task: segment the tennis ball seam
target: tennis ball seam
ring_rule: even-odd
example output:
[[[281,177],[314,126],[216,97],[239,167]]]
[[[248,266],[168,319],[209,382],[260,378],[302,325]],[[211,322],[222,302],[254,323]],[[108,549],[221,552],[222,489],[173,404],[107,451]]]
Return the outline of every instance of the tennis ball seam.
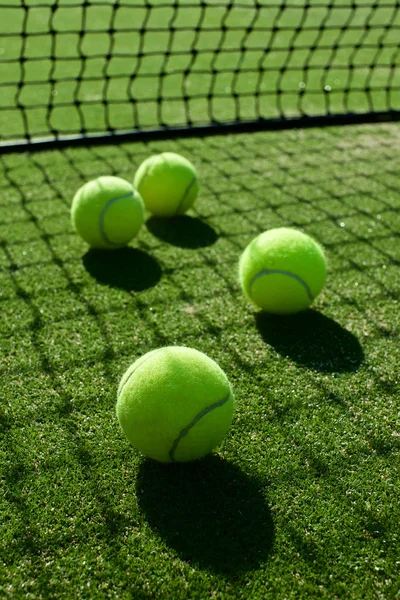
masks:
[[[230,390],[227,395],[220,400],[216,402],[201,410],[187,426],[182,430],[174,441],[169,452],[169,457],[171,462],[175,462],[175,453],[180,442],[184,437],[186,437],[191,430],[205,415],[218,408],[224,405],[229,399],[231,395]]]
[[[256,280],[265,275],[269,275],[278,274],[290,277],[300,283],[306,292],[310,300],[313,301],[314,297],[312,294],[310,289],[306,282],[300,277],[297,275],[288,271],[280,270],[276,269],[264,269],[255,275],[252,279],[250,283],[250,292],[252,287]]]
[[[175,214],[178,215],[181,208],[184,204],[184,202],[186,199],[190,191],[197,179],[196,177],[193,177],[191,181],[187,187],[181,199],[178,204]]]
[[[99,219],[99,229],[101,237],[104,242],[114,246],[120,246],[120,244],[112,241],[108,237],[104,229],[104,220],[108,209],[114,204],[118,201],[124,199],[131,197],[133,198],[133,192],[129,192],[129,193],[113,198],[106,203],[101,212]]]
[[[128,382],[135,373],[156,354],[159,350],[160,349],[156,349],[155,351],[149,353],[149,356],[142,361],[136,368],[132,370],[123,384],[119,389],[118,391],[118,395],[120,395]]]
[[[141,184],[142,186],[148,177],[153,167],[153,165],[149,164],[147,165],[146,166],[145,171],[142,178],[140,182],[140,186]]]

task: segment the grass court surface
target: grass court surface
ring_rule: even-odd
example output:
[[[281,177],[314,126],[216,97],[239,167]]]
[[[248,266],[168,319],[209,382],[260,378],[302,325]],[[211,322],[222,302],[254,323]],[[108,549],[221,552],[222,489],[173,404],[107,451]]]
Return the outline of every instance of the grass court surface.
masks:
[[[0,596],[6,599],[236,599],[264,600],[309,598],[398,599],[399,545],[399,326],[400,126],[388,124],[266,133],[0,156],[0,332],[1,354],[0,455],[2,493],[0,497]],[[228,375],[236,394],[234,425],[216,455],[186,466],[160,466],[139,456],[125,440],[114,414],[118,381],[132,361],[152,348],[174,344],[193,346],[216,360]],[[73,194],[86,180],[108,173],[131,180],[139,163],[153,152],[173,150],[189,158],[200,172],[201,192],[194,210],[183,218],[166,222],[149,219],[134,245],[111,253],[91,252],[72,231],[69,213]],[[325,246],[329,267],[327,286],[311,310],[288,319],[258,315],[243,297],[237,281],[237,259],[248,242],[263,229],[285,225],[301,228]]]

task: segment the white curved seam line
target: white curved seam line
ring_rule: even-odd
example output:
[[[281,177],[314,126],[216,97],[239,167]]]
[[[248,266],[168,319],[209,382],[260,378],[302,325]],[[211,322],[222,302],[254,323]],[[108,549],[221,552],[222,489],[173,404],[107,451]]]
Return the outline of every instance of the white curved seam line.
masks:
[[[169,452],[169,456],[172,462],[175,462],[174,454],[180,442],[200,420],[207,414],[213,410],[223,405],[229,400],[231,393],[229,392],[223,399],[209,406],[204,409],[194,417],[190,424],[183,429],[181,431],[177,437],[174,441],[171,448]]]
[[[270,270],[266,269],[261,271],[253,277],[250,283],[250,289],[257,279],[265,275],[278,274],[290,277],[295,280],[302,285],[308,296],[310,300],[313,300],[314,298],[306,282],[298,276],[290,272],[282,270]]]
[[[196,181],[197,177],[193,177],[190,183],[186,189],[179,203],[175,212],[175,216],[179,214],[179,211],[184,203],[185,200],[191,189]]]
[[[119,244],[114,242],[108,238],[104,230],[104,221],[107,210],[115,203],[120,200],[130,197],[133,197],[133,191],[122,196],[117,197],[112,199],[106,203],[101,212],[99,220],[99,227],[101,236],[103,241],[111,245],[119,246]]]

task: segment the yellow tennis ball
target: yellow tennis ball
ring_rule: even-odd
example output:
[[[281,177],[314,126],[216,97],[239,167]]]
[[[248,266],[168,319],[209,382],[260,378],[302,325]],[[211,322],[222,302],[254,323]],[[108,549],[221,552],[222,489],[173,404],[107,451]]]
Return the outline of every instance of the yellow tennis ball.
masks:
[[[194,203],[199,191],[199,185],[196,170],[189,160],[177,154],[169,152],[152,156],[145,160],[140,166],[134,177],[133,185],[139,192],[143,199],[146,209],[155,216],[168,217],[184,214]]]
[[[80,236],[93,248],[108,249],[124,247],[137,235],[144,221],[144,209],[143,202],[139,194],[130,183],[120,178],[111,176],[102,176],[83,185],[76,193],[73,199],[71,210],[71,217],[73,226]]]
[[[197,459],[209,453],[221,442],[231,425],[233,413],[233,395],[228,379],[220,367],[210,358],[198,351],[187,347],[172,346],[158,349],[147,353],[131,365],[123,376],[119,385],[116,409],[118,420],[126,436],[133,446],[146,456],[161,462],[184,462]]]
[[[309,307],[315,298],[322,291],[326,277],[326,262],[323,250],[319,244],[309,236],[297,230],[289,228],[278,228],[264,232],[253,240],[244,251],[239,261],[239,277],[244,292],[257,306],[267,312],[277,314],[287,314],[296,313]]]

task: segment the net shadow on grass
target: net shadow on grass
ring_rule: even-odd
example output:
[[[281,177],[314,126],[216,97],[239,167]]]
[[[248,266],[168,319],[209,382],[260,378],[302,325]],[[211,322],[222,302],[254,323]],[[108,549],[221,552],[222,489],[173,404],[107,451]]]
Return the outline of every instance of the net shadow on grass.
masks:
[[[363,362],[364,356],[363,350],[357,338],[351,333],[334,320],[314,310],[310,309],[294,315],[286,316],[271,315],[261,312],[257,313],[255,317],[257,327],[263,340],[280,354],[289,357],[297,363],[309,368],[326,373],[340,373],[357,371]]]
[[[43,549],[40,540],[40,533],[36,524],[32,522],[29,503],[23,490],[23,486],[27,477],[31,474],[24,463],[20,459],[16,459],[15,462],[6,469],[4,473],[4,499],[17,511],[19,524],[18,529],[14,534],[14,538],[13,551],[16,555],[25,556],[29,555],[36,556],[40,555]]]
[[[230,575],[254,570],[267,559],[272,547],[274,536],[274,526],[265,495],[265,484],[248,475],[237,467],[215,455],[211,455],[196,463],[165,466],[149,460],[141,462],[137,480],[137,493],[139,505],[150,525],[185,562],[193,563],[208,571]]]
[[[218,240],[218,235],[212,227],[200,219],[185,215],[168,219],[163,218],[151,217],[146,224],[148,229],[154,236],[163,241],[170,244],[181,248],[196,249],[213,245]]]
[[[11,430],[12,422],[10,418],[3,410],[4,409],[0,409],[0,434],[6,433],[10,428]]]
[[[90,249],[82,258],[83,264],[88,273],[100,283],[128,291],[141,291],[147,289],[156,285],[162,276],[162,271],[160,266],[156,259],[141,250],[135,248],[127,247],[111,251],[107,250],[98,250]]]

